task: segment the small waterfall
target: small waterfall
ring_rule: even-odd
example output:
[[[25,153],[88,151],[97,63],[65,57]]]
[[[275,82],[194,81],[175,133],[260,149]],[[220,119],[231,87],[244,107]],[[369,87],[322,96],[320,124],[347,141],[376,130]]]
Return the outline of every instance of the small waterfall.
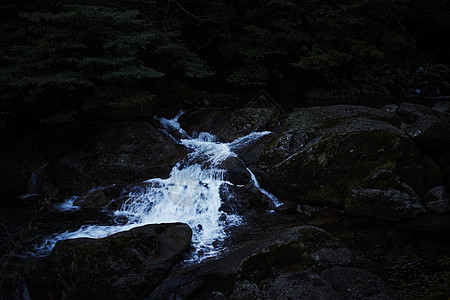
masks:
[[[145,187],[136,187],[128,194],[128,199],[114,215],[121,218],[125,217],[128,221],[126,225],[106,226],[87,225],[74,232],[67,232],[50,237],[37,249],[42,253],[48,253],[59,240],[83,237],[100,238],[146,224],[172,222],[185,222],[193,229],[192,243],[196,250],[193,254],[192,260],[197,261],[215,255],[222,250],[217,245],[226,238],[228,228],[242,224],[242,218],[235,214],[221,211],[222,200],[220,196],[221,185],[233,185],[225,180],[226,170],[219,168],[220,164],[228,158],[238,156],[234,151],[247,145],[270,132],[254,132],[229,143],[219,143],[215,136],[206,132],[202,132],[195,138],[189,136],[180,126],[178,119],[182,111],[172,119],[158,118],[167,133],[178,143],[184,146],[190,151],[188,155],[174,166],[168,178],[156,178],[145,181]],[[253,173],[249,170],[254,185],[256,186],[273,201],[275,205],[279,205],[278,199],[260,187]]]
[[[251,181],[254,185],[256,187],[265,195],[270,199],[275,206],[276,207],[280,206],[283,203],[280,203],[278,199],[275,196],[264,189],[260,187],[259,183],[256,178],[256,177],[252,171],[248,168],[246,168],[250,174],[251,176]]]
[[[44,170],[48,163],[46,163],[39,167],[30,174],[30,177],[27,184],[27,189],[26,194],[22,195],[21,198],[25,199],[34,196],[38,195],[38,181],[39,177]]]

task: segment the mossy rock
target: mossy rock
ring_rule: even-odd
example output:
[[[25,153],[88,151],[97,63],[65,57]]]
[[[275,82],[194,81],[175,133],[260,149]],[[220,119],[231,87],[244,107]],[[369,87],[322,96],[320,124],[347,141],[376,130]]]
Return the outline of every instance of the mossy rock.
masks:
[[[434,160],[424,155],[415,141],[400,128],[400,119],[392,113],[372,108],[344,105],[327,107],[315,107],[296,109],[283,120],[275,132],[265,140],[257,141],[262,145],[253,147],[262,151],[256,164],[250,159],[246,161],[259,179],[263,187],[271,191],[283,202],[292,202],[314,206],[344,208],[348,205],[352,187],[361,186],[380,170],[387,170],[400,177],[400,183],[407,183],[421,196],[425,191],[441,182],[441,171]],[[401,191],[397,184],[392,181],[380,181],[370,187],[382,190],[396,189]],[[361,212],[361,216],[374,214]],[[357,209],[357,205],[351,209]]]
[[[326,133],[311,141],[298,151],[289,156],[285,155],[281,156],[270,148],[262,156],[262,164],[266,167],[269,174],[270,181],[263,183],[280,198],[312,205],[342,206],[342,201],[348,188],[369,177],[377,171],[383,169],[394,170],[406,162],[414,161],[420,157],[420,152],[412,140],[395,128],[385,123],[361,119],[357,121],[362,129],[358,131],[351,131],[351,123],[344,124],[339,128],[334,127],[333,132]]]
[[[240,276],[241,279],[247,279],[255,282],[259,282],[267,278],[271,278],[284,271],[293,269],[300,270],[310,267],[316,263],[311,254],[319,249],[326,248],[338,249],[342,247],[341,242],[331,234],[317,227],[311,226],[299,226],[290,229],[278,235],[275,239],[267,241],[265,245],[243,261]]]
[[[158,284],[177,262],[181,260],[190,243],[192,232],[188,225],[180,223],[156,224],[139,227],[101,239],[90,239],[86,238],[61,241],[57,243],[51,254],[45,261],[45,278],[36,275],[29,278],[31,293],[38,298],[60,298],[75,299],[95,297],[101,299],[111,298],[118,299],[140,299],[149,295],[153,288]]]
[[[425,211],[424,207],[421,204],[421,200],[414,190],[404,182],[390,170],[380,170],[374,174],[371,178],[365,180],[358,185],[351,188],[344,201],[344,208],[346,213],[353,216],[371,218],[375,218],[391,220],[399,220],[410,219]]]

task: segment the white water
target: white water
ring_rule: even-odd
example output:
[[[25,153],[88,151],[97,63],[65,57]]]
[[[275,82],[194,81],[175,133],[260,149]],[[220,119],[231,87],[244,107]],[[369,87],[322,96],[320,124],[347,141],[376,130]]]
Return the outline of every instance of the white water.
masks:
[[[260,187],[259,183],[256,178],[256,177],[252,171],[248,168],[246,168],[250,174],[251,176],[251,181],[254,185],[256,187],[265,195],[272,201],[275,206],[276,207],[280,206],[283,203],[280,203],[278,199],[272,194],[266,190]]]
[[[221,249],[216,245],[226,238],[228,228],[242,224],[242,218],[235,214],[228,214],[220,210],[222,203],[220,196],[220,187],[224,184],[232,184],[224,180],[226,170],[218,168],[220,164],[228,158],[238,156],[234,151],[271,132],[255,132],[229,143],[221,143],[217,141],[215,136],[206,132],[200,132],[197,138],[192,138],[183,130],[178,122],[179,114],[170,120],[163,118],[158,119],[172,138],[191,151],[184,159],[175,165],[167,179],[155,178],[146,181],[146,188],[136,188],[129,194],[129,198],[114,215],[128,218],[128,223],[124,225],[102,226],[95,225],[83,226],[75,232],[67,232],[50,237],[36,250],[41,253],[48,253],[59,240],[78,238],[82,237],[101,238],[136,227],[148,224],[157,223],[180,222],[187,223],[193,230],[192,243],[196,250],[193,254],[192,260],[199,260],[216,255]],[[253,184],[257,187],[273,201],[275,205],[279,205],[278,199],[260,187],[254,175],[249,169]],[[183,138],[178,141],[170,132],[175,132]],[[67,202],[60,208],[68,209],[73,202]]]
[[[64,200],[64,201],[60,203],[54,204],[53,208],[57,210],[62,212],[75,211],[79,210],[80,208],[79,206],[75,206],[74,203],[78,198],[77,196],[73,196]]]

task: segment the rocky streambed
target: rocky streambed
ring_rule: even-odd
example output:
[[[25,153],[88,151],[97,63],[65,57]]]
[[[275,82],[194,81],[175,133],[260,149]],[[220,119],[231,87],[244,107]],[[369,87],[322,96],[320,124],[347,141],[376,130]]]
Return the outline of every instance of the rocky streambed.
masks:
[[[445,262],[449,252],[448,234],[450,205],[447,192],[450,187],[450,103],[442,102],[432,107],[403,103],[378,109],[361,106],[341,105],[281,110],[277,107],[248,106],[240,109],[215,109],[188,111],[174,119],[168,114],[165,123],[153,118],[136,121],[109,123],[88,123],[55,131],[41,131],[2,146],[1,200],[2,214],[0,297],[17,299],[78,298],[85,297],[135,299],[392,299],[432,295],[446,299],[448,291]],[[225,171],[213,174],[220,177],[220,205],[217,219],[226,237],[210,244],[218,250],[214,256],[192,260],[192,253],[202,256],[191,240],[209,229],[199,222],[198,226],[175,223],[149,224],[100,238],[60,239],[49,255],[36,255],[33,249],[46,238],[56,233],[77,231],[81,226],[101,226],[111,228],[127,224],[126,217],[115,215],[140,190],[152,191],[166,184],[169,191],[176,189],[177,196],[167,200],[180,204],[192,187],[210,189],[213,184],[203,179],[182,188],[170,181],[147,181],[152,178],[173,178],[175,164],[180,172],[203,158],[196,154],[199,140],[204,153],[223,151],[222,158],[200,163],[201,171],[214,168]],[[239,217],[240,223],[233,222],[231,216]],[[270,131],[255,137],[252,133]],[[201,189],[200,198],[206,195]]]

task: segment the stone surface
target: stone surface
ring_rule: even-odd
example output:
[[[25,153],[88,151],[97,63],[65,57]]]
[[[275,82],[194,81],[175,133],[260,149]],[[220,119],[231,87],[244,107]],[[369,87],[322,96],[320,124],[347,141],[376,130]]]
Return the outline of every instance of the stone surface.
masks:
[[[337,267],[337,266],[326,270],[321,273],[321,276],[328,281],[339,294],[345,299],[397,299],[398,297],[391,288],[388,287],[379,277],[368,271],[356,268],[351,268]]]
[[[377,218],[391,220],[400,220],[411,219],[415,217],[420,213],[425,212],[420,200],[413,190],[406,187],[404,191],[393,189],[383,189],[366,188],[359,186],[351,188],[351,195],[346,199],[345,208],[347,213],[353,216]]]
[[[323,248],[341,249],[340,252],[344,252],[342,243],[332,235],[324,230],[314,226],[304,225],[264,234],[260,240],[250,240],[231,250],[225,255],[215,260],[205,262],[182,272],[176,272],[167,277],[149,297],[153,299],[168,298],[171,294],[181,298],[207,298],[214,292],[228,293],[231,295],[237,289],[236,295],[242,294],[247,288],[257,293],[254,284],[261,287],[265,282],[285,273],[290,273],[314,266],[318,269],[324,268],[317,265],[311,254]],[[251,283],[238,288],[237,281]]]
[[[61,241],[57,243],[52,252],[46,261],[45,275],[41,275],[42,270],[28,275],[32,297],[41,298],[52,297],[56,298],[67,297],[71,299],[89,298],[108,299],[140,299],[147,295],[167,274],[175,264],[182,259],[182,255],[189,245],[192,233],[188,225],[180,223],[173,223],[169,224],[148,225],[136,228],[101,239],[91,239],[85,238]]]
[[[103,187],[115,184],[122,185],[157,177],[167,177],[173,166],[184,154],[184,148],[178,145],[168,136],[149,123],[141,122],[120,122],[120,123],[104,125],[99,131],[87,137],[83,144],[79,147],[63,155],[49,163],[45,171],[48,178],[59,190],[63,195],[75,195],[80,194],[92,188]]]
[[[220,109],[222,110],[205,110],[185,113],[180,117],[179,121],[182,127],[189,133],[205,131],[216,135],[219,140],[223,142],[230,142],[238,138],[249,134],[254,131],[261,131],[265,129],[275,121],[278,113],[275,109],[269,108],[246,107],[235,111]]]
[[[240,281],[235,284],[233,292],[230,296],[229,299],[234,300],[245,300],[250,299],[255,300],[264,299],[264,297],[258,286],[256,284],[249,281],[243,280],[245,281]]]
[[[424,116],[418,118],[414,123],[407,126],[406,131],[412,138],[420,144],[423,148],[433,152],[437,152],[445,150],[450,144],[450,118],[444,119],[438,117],[432,116]]]
[[[382,169],[398,172],[405,166],[409,166],[408,175],[425,177],[424,167],[413,164],[422,156],[419,148],[410,137],[399,128],[401,121],[394,114],[378,109],[346,105],[338,105],[329,107],[313,107],[301,109],[295,109],[282,121],[273,134],[256,142],[240,153],[240,155],[260,180],[261,185],[280,199],[306,205],[336,207],[341,208],[345,207],[344,199],[352,187]]]
[[[434,213],[439,214],[443,214],[449,211],[450,211],[450,203],[448,195],[446,190],[444,186],[436,186],[427,192],[425,196],[425,205],[428,211]]]
[[[264,299],[276,300],[279,299],[293,300],[300,299],[310,300],[327,299],[347,299],[335,291],[329,282],[328,282],[320,276],[311,272],[301,272],[299,273],[294,273],[285,275],[281,275],[277,277],[272,281],[269,282],[264,289]]]
[[[331,248],[321,248],[311,253],[311,256],[316,262],[319,266],[349,266],[355,264],[356,260],[354,256],[350,250],[346,248],[339,248],[335,249]]]

